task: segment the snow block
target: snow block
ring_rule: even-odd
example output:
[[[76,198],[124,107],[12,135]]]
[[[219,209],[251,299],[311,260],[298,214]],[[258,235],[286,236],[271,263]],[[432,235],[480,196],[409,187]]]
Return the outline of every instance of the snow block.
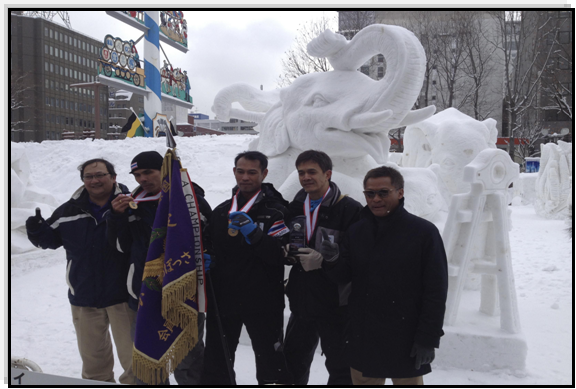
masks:
[[[525,338],[522,334],[509,334],[501,330],[489,333],[475,330],[470,327],[465,329],[445,325],[444,330],[445,334],[441,339],[440,347],[436,352],[436,357],[433,363],[433,367],[440,368],[453,368],[480,371],[488,371],[504,369],[524,370],[527,353],[527,344]]]

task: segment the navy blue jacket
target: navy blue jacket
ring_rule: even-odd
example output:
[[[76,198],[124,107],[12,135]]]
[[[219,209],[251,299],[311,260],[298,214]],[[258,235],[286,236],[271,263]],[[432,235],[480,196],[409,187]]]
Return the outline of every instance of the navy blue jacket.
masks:
[[[409,356],[414,343],[429,347],[439,347],[440,337],[444,334],[442,330],[448,284],[447,261],[442,239],[437,228],[431,223],[406,211],[403,198],[400,205],[386,217],[379,219],[366,207],[361,211],[361,220],[351,226],[344,239],[340,256],[332,266],[325,262],[323,266],[330,276],[341,283],[351,281],[352,290],[349,300],[349,310],[351,318],[350,330],[346,354],[352,367],[369,377],[390,378],[410,378],[431,372],[430,364],[422,365],[417,371],[414,366],[415,358]]]
[[[106,238],[106,214],[110,213],[111,209],[106,211],[100,221],[96,219],[92,212],[89,200],[89,195],[83,186],[73,194],[71,199],[56,209],[54,213],[46,220],[42,224],[39,230],[34,232],[27,231],[29,240],[37,247],[44,249],[56,249],[63,245],[66,252],[67,263],[66,278],[69,287],[68,296],[71,304],[77,306],[102,308],[129,301],[125,280],[128,272],[128,256],[107,244]],[[129,193],[128,188],[122,184],[115,184],[111,200],[121,193]]]
[[[231,198],[215,208],[212,215],[209,228],[213,246],[213,267],[211,271],[211,278],[207,281],[213,283],[218,309],[222,316],[244,313],[257,313],[263,311],[282,311],[284,307],[284,257],[282,246],[287,243],[287,229],[274,236],[269,235],[271,227],[276,223],[281,224],[286,222],[288,216],[287,205],[281,194],[270,183],[263,183],[261,191],[248,214],[263,232],[261,240],[253,244],[248,244],[241,233],[233,237],[228,234],[228,216],[231,205]],[[233,195],[239,188],[234,187]]]
[[[328,318],[337,314],[347,314],[345,307],[347,305],[350,292],[350,283],[339,285],[328,277],[321,269],[306,272],[298,261],[291,269],[286,290],[292,312],[304,318]],[[355,200],[347,196],[342,196],[338,186],[331,181],[330,185],[331,191],[319,206],[317,226],[307,246],[319,252],[323,236],[319,231],[323,229],[334,238],[334,242],[340,244],[348,228],[358,220],[362,205]],[[304,214],[304,204],[307,193],[301,189],[290,204],[289,209],[291,219]]]
[[[159,200],[153,201],[143,201],[138,203],[138,208],[134,210],[129,208],[121,215],[110,211],[107,215],[108,223],[108,241],[111,246],[116,248],[120,251],[128,254],[130,263],[128,274],[125,280],[130,296],[129,305],[133,310],[137,310],[142,280],[152,229]],[[207,250],[208,240],[206,229],[212,210],[204,198],[204,190],[192,182],[197,199],[201,216],[201,226],[203,233],[203,244]],[[133,198],[137,196],[142,190],[139,185],[132,193]]]

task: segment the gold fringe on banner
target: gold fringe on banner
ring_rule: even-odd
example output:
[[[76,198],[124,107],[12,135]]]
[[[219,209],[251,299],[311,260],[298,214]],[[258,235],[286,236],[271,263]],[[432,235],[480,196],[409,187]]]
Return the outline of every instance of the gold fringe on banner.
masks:
[[[143,280],[148,277],[159,277],[159,281],[162,282],[164,275],[164,253],[162,253],[160,257],[154,260],[145,263],[145,266],[142,279]]]
[[[186,326],[182,323],[182,319],[176,319],[176,317],[181,317],[183,314],[176,315],[169,313],[174,309],[187,300],[192,300],[196,299],[197,287],[197,272],[196,269],[188,273],[187,273],[178,279],[173,281],[168,284],[163,286],[162,291],[162,316],[168,319],[180,327]]]
[[[133,348],[133,356],[132,367],[134,375],[140,380],[149,385],[161,385],[167,380],[169,376],[188,354],[191,349],[195,346],[198,341],[197,322],[197,316],[194,319],[187,328],[185,328],[176,340],[171,348],[162,356],[160,360],[155,360],[145,355],[135,348]]]

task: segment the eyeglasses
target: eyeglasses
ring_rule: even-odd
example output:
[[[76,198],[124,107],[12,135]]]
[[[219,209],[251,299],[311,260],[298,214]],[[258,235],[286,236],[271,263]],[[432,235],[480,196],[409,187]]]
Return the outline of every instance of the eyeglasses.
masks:
[[[387,197],[390,193],[391,192],[396,190],[398,189],[387,190],[389,189],[383,189],[381,190],[376,192],[376,191],[369,190],[363,191],[363,192],[368,199],[374,199],[376,195],[383,199]]]
[[[97,173],[99,174],[91,175],[84,175],[83,177],[83,181],[87,182],[92,180],[95,179],[99,180],[106,176],[110,174],[111,173],[102,174],[104,173]]]

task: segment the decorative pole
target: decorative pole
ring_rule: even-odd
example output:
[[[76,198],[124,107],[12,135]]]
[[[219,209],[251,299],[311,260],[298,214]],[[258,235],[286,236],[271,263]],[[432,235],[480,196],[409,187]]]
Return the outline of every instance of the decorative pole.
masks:
[[[153,119],[157,113],[162,112],[161,95],[160,61],[159,48],[159,11],[145,11],[145,26],[148,27],[148,31],[145,35],[144,50],[144,60],[145,64],[144,68],[146,80],[146,87],[150,92],[144,102],[145,125],[149,131],[145,131],[145,137],[153,137],[154,130],[153,127]]]

